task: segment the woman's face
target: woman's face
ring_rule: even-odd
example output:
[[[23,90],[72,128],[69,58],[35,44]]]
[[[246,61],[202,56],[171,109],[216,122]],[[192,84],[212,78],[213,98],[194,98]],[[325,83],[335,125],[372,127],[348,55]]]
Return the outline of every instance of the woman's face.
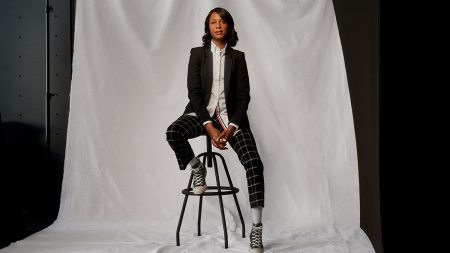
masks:
[[[225,42],[227,37],[228,25],[220,16],[220,15],[215,12],[213,12],[210,17],[209,20],[209,25],[210,33],[213,39],[218,41],[222,41]]]

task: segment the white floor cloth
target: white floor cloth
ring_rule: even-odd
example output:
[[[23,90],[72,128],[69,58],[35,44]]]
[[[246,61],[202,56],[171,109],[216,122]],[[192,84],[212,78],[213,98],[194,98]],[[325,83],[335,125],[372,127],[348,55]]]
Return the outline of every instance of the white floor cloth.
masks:
[[[190,48],[201,45],[204,21],[208,11],[220,5],[232,13],[240,41],[235,48],[245,52],[249,73],[252,99],[248,111],[250,123],[265,167],[266,205],[263,211],[263,241],[267,252],[344,252],[359,253],[374,252],[371,242],[359,227],[359,194],[356,146],[351,107],[342,50],[331,0],[261,1],[221,1],[77,0],[74,61],[65,167],[60,211],[56,222],[46,229],[4,248],[0,252],[71,252],[247,252],[252,221],[244,169],[231,148],[225,151],[214,150],[225,156],[235,186],[241,189],[237,196],[247,225],[246,238],[241,238],[241,227],[232,196],[223,196],[229,237],[229,248],[224,250],[223,234],[217,197],[206,197],[203,204],[202,237],[196,236],[197,196],[189,199],[181,232],[181,246],[175,246],[175,234],[183,197],[180,190],[187,185],[189,170],[179,171],[174,154],[165,139],[165,130],[182,113],[187,102],[186,74]],[[205,151],[205,136],[189,140],[196,154]],[[211,169],[206,178],[210,185],[216,183]],[[222,186],[226,181],[225,174],[221,172]]]

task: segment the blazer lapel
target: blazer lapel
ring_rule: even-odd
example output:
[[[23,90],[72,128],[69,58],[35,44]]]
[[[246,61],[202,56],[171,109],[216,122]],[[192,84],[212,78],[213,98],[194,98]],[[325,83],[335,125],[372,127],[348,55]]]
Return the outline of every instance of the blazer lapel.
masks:
[[[207,74],[206,78],[206,85],[207,89],[206,89],[208,92],[211,92],[213,76],[213,58],[210,46],[206,47],[208,48],[204,48],[204,55],[206,71],[207,72],[203,72]],[[210,93],[209,94],[206,96],[210,96]]]
[[[233,50],[230,46],[230,48],[227,47],[225,55],[225,59],[224,80],[224,85],[225,101],[227,101],[229,88],[230,84],[230,79],[231,71],[233,64],[232,50]]]

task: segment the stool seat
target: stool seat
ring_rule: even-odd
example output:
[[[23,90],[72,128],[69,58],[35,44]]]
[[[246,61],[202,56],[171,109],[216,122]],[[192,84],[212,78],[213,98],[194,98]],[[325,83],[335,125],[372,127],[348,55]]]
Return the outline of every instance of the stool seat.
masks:
[[[203,197],[206,196],[218,196],[219,198],[220,208],[224,233],[225,248],[228,248],[228,240],[226,224],[223,205],[222,196],[225,195],[233,195],[236,206],[238,211],[242,226],[242,238],[245,238],[245,224],[243,218],[236,195],[239,191],[239,188],[234,187],[228,170],[226,165],[225,160],[221,154],[216,152],[212,152],[212,148],[210,136],[206,135],[207,148],[207,152],[202,153],[197,156],[199,159],[203,156],[203,163],[207,168],[212,166],[212,162],[213,162],[217,186],[207,186],[206,191],[201,194],[195,194],[193,191],[193,187],[191,187],[193,179],[193,172],[191,172],[190,178],[187,187],[181,191],[185,196],[179,220],[176,235],[176,240],[177,246],[180,246],[180,239],[179,235],[188,197],[189,196],[198,196],[199,198],[198,225],[197,223],[198,236],[201,236],[201,216]],[[217,163],[216,156],[220,157],[229,182],[229,186],[221,186],[220,183]],[[208,159],[207,163],[204,162]]]

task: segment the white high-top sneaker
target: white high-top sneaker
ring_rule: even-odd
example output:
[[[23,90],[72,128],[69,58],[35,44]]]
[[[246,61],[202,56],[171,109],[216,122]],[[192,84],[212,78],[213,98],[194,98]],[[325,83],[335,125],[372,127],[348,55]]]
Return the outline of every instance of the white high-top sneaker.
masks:
[[[205,177],[206,179],[207,172],[206,168],[203,164],[203,163],[199,161],[199,165],[195,168],[190,169],[193,171],[193,186],[194,184],[193,192],[196,194],[201,194],[205,192],[207,188],[206,182]]]
[[[263,229],[262,223],[256,224],[256,226],[253,222],[252,227],[252,229],[250,235],[250,246],[249,253],[263,253],[264,251],[263,245],[262,242],[262,227]]]

